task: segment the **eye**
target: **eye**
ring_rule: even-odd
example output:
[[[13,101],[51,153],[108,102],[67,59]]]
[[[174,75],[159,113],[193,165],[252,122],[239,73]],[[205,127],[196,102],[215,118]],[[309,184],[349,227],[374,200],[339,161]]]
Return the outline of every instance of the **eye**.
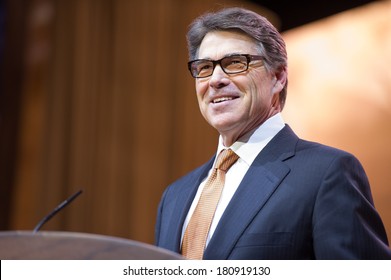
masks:
[[[212,68],[213,70],[213,64],[212,64],[208,62],[202,62],[198,64],[196,68],[197,69],[197,73],[204,73],[210,71]]]
[[[228,65],[232,65],[240,63],[243,64],[243,61],[238,58],[232,58],[232,59],[228,61]]]
[[[211,68],[211,65],[209,64],[202,64],[198,66],[198,70],[200,71],[205,70],[207,70]]]
[[[222,62],[225,69],[231,72],[232,71],[241,71],[247,68],[247,61],[245,57],[239,56],[232,56],[230,57],[226,57]]]

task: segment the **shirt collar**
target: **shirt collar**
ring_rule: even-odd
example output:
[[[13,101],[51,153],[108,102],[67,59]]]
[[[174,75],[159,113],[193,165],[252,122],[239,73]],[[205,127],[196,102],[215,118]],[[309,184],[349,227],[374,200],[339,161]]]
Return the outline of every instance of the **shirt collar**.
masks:
[[[249,167],[257,156],[262,150],[269,142],[285,125],[284,121],[280,112],[268,119],[256,129],[250,132],[239,139],[229,147],[225,147],[223,144],[221,135],[219,138],[219,142],[218,146],[217,155],[224,149],[231,148],[240,158],[240,160],[244,161]]]

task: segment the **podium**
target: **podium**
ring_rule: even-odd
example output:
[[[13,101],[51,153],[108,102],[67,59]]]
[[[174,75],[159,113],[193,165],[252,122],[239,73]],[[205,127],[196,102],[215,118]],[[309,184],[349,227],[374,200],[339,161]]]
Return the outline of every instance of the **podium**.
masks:
[[[0,231],[0,259],[5,260],[174,260],[185,259],[180,255],[175,253],[155,246],[140,242],[122,238],[93,234],[69,232],[45,231],[34,233],[30,231]]]

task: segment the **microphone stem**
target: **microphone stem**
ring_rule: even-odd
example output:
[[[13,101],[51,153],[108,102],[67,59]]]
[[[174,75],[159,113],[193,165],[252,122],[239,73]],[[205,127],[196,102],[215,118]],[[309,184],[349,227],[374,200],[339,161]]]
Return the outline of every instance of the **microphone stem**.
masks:
[[[35,233],[39,231],[44,224],[48,221],[61,210],[67,205],[69,204],[77,197],[82,193],[82,190],[79,190],[79,191],[75,193],[61,203],[46,216],[37,224],[33,231],[33,233]]]

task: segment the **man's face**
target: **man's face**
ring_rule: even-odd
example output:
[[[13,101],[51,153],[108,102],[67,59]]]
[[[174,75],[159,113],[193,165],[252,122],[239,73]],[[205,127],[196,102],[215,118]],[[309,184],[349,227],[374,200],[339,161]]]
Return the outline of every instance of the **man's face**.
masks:
[[[229,146],[233,144],[238,138],[257,127],[270,117],[280,111],[278,92],[282,89],[281,83],[274,73],[268,73],[263,65],[263,62],[258,60],[250,62],[248,71],[236,74],[225,74],[219,65],[216,66],[213,73],[210,77],[196,79],[196,91],[200,109],[202,114],[209,124],[220,132],[223,138],[224,145]],[[217,60],[232,54],[241,54],[260,55],[260,54],[253,39],[241,33],[228,31],[215,31],[207,34],[204,38],[199,49],[199,59],[206,59]]]

